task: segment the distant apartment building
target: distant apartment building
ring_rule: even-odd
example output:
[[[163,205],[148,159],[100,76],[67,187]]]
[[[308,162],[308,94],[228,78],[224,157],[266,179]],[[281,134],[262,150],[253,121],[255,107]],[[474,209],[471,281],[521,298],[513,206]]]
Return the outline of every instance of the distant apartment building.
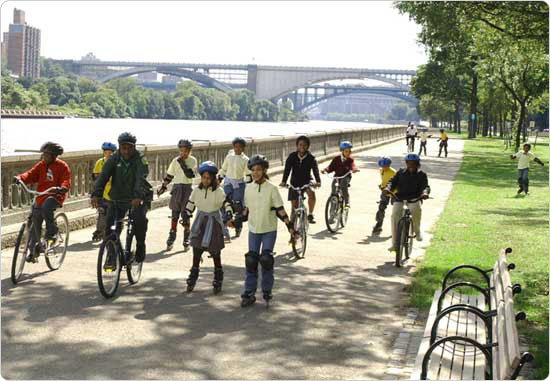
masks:
[[[138,78],[139,82],[156,82],[157,80],[157,73],[155,72],[143,72],[145,73],[140,73],[138,74]]]
[[[168,75],[164,75],[162,78],[162,83],[165,84],[176,84],[181,82],[182,80],[180,77],[176,76]]]
[[[39,29],[27,25],[24,11],[18,9],[14,9],[13,23],[9,25],[9,31],[3,34],[2,49],[2,54],[6,59],[7,69],[17,76],[23,77],[38,78],[40,75],[40,55],[41,33]]]

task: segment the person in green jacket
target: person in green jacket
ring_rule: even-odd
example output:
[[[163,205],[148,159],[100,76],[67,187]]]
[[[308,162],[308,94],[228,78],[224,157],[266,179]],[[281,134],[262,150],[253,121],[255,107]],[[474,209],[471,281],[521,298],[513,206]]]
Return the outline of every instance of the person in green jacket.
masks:
[[[111,227],[115,224],[115,220],[124,218],[127,212],[133,217],[136,242],[136,262],[142,262],[145,258],[146,249],[145,243],[147,228],[147,222],[146,213],[150,206],[153,194],[153,188],[146,179],[149,171],[147,159],[135,148],[137,138],[127,131],[118,136],[119,149],[106,161],[96,182],[92,194],[92,206],[96,207],[107,183],[111,178],[111,188],[109,192],[111,203],[107,212],[105,237],[109,237],[112,233]],[[109,256],[106,265],[106,271],[110,267],[115,267],[116,258]],[[117,227],[117,235],[120,231]]]

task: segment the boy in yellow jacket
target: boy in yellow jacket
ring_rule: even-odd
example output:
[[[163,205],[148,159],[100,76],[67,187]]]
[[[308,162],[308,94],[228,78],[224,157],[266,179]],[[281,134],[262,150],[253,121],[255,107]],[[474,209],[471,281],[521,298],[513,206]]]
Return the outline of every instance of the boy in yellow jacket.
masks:
[[[372,235],[378,235],[382,232],[382,227],[385,215],[385,211],[389,203],[390,199],[384,192],[381,192],[378,210],[376,214],[376,223],[373,228]],[[378,186],[381,190],[385,188],[389,180],[395,175],[396,171],[390,166],[392,162],[389,157],[383,157],[378,160],[378,164],[380,168],[381,184]]]

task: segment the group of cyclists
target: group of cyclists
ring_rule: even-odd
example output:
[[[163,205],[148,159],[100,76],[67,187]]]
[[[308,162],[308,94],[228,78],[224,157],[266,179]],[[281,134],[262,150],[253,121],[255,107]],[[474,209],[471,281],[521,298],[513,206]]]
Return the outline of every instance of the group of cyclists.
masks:
[[[244,153],[247,141],[238,137],[232,141],[233,148],[226,156],[220,169],[213,161],[198,162],[192,154],[193,144],[184,138],[177,143],[179,153],[168,166],[164,179],[156,192],[159,197],[172,183],[169,206],[172,215],[165,249],[171,250],[176,240],[178,224],[183,225],[183,248],[192,247],[193,261],[187,280],[187,292],[193,291],[199,275],[203,252],[208,252],[214,263],[213,291],[218,294],[221,290],[224,276],[221,253],[228,238],[228,228],[234,228],[238,238],[244,222],[248,222],[248,250],[244,257],[245,275],[241,306],[245,307],[254,304],[258,280],[258,269],[261,265],[263,297],[267,304],[271,299],[274,281],[274,261],[273,252],[277,236],[277,219],[281,220],[289,231],[291,243],[295,236],[293,220],[298,198],[297,192],[290,187],[287,198],[292,203],[290,216],[286,213],[279,189],[286,186],[287,180],[295,189],[309,185],[307,192],[309,210],[308,223],[316,223],[313,213],[316,201],[314,189],[322,186],[317,161],[309,149],[310,139],[303,135],[296,138],[296,151],[291,153],[286,160],[282,180],[278,187],[270,181],[268,176],[269,162],[265,156],[258,154],[249,158]],[[146,257],[147,214],[155,192],[147,177],[149,172],[147,159],[136,147],[137,138],[130,131],[118,135],[118,145],[106,141],[102,146],[104,154],[96,163],[93,170],[94,185],[90,196],[92,206],[98,209],[98,223],[91,239],[95,242],[111,235],[114,224],[127,214],[131,215],[136,242],[135,261],[140,264]],[[426,174],[420,169],[420,156],[409,152],[404,158],[406,167],[396,172],[391,166],[392,160],[385,156],[378,161],[381,177],[379,206],[372,234],[381,233],[385,210],[392,199],[392,244],[390,251],[395,250],[397,222],[403,212],[403,202],[417,197],[420,201],[409,203],[417,240],[422,240],[420,228],[421,200],[428,197],[430,190]],[[27,184],[38,183],[38,191],[54,187],[54,193],[37,198],[33,210],[34,226],[41,226],[42,220],[46,220],[46,241],[55,241],[56,233],[53,218],[54,210],[62,206],[70,186],[70,171],[68,165],[57,157],[63,153],[63,149],[58,143],[48,142],[41,147],[42,160],[31,169],[15,178]],[[358,171],[351,155],[352,145],[348,140],[339,143],[339,153],[321,173],[334,173],[340,187],[344,198],[345,208],[349,208],[349,187],[352,173]],[[35,238],[28,261],[34,261],[44,249],[40,244],[40,231],[35,231]],[[113,271],[116,267],[115,253],[108,253],[104,271]],[[192,187],[196,178],[199,186]]]

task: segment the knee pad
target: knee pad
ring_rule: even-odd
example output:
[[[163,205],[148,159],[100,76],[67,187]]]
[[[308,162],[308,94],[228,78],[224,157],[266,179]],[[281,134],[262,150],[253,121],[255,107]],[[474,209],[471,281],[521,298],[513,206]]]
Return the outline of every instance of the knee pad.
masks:
[[[260,257],[259,258],[261,264],[264,271],[268,271],[273,270],[274,266],[274,258],[271,251],[263,251]]]
[[[258,264],[260,260],[260,257],[258,253],[251,251],[246,254],[245,255],[245,266],[247,271],[253,273],[257,272]]]

